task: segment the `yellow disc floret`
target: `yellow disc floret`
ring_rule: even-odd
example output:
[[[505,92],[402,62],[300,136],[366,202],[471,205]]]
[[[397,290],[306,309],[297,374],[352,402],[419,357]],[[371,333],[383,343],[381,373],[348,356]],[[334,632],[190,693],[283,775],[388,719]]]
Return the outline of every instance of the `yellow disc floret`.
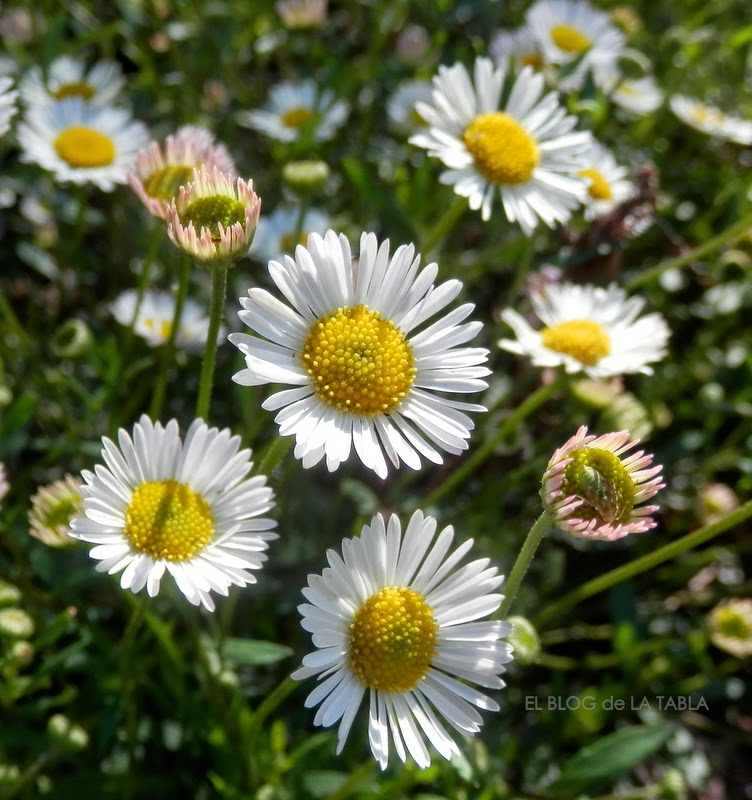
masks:
[[[57,90],[52,92],[52,96],[58,100],[70,97],[80,97],[88,101],[94,96],[95,92],[94,88],[86,82],[83,81],[79,82],[73,82],[60,85]]]
[[[500,185],[515,185],[528,181],[539,162],[539,153],[535,139],[527,133],[519,123],[504,113],[497,112],[479,115],[468,125],[462,136],[463,141],[474,160],[476,168],[489,182]]]
[[[165,201],[169,201],[178,196],[179,189],[191,181],[193,173],[193,167],[185,165],[171,165],[156,171],[143,181],[145,191],[150,197]]]
[[[633,509],[635,498],[635,485],[631,476],[618,457],[608,450],[596,448],[578,448],[567,456],[573,460],[564,470],[561,491],[565,497],[573,495],[585,501],[572,515],[586,520],[596,519],[599,524],[616,524],[629,520]]]
[[[384,587],[365,602],[357,611],[350,625],[349,640],[349,664],[366,687],[388,692],[405,692],[414,688],[424,677],[436,652],[439,629],[431,608],[421,594],[407,587]]]
[[[544,328],[541,332],[542,344],[548,349],[571,356],[587,366],[592,366],[596,364],[603,358],[609,355],[611,351],[611,344],[607,333],[598,322],[587,320],[570,320],[549,328]]]
[[[115,145],[111,138],[96,130],[82,126],[71,126],[60,133],[55,139],[53,145],[59,157],[72,167],[77,168],[93,168],[107,166],[113,163],[116,153]]]
[[[613,195],[610,184],[599,171],[593,168],[588,168],[578,171],[579,175],[590,180],[589,194],[592,199],[599,200],[613,200]]]
[[[591,45],[590,39],[577,29],[566,25],[558,25],[551,28],[551,37],[555,45],[562,51],[578,55],[589,49]]]
[[[214,534],[214,518],[210,507],[206,500],[187,485],[171,479],[162,481],[140,483],[135,489],[125,512],[126,525],[123,533],[136,551],[158,559],[176,562],[190,560],[210,542]]]
[[[311,109],[304,107],[298,107],[289,110],[280,116],[281,121],[284,126],[299,129],[301,128],[313,117],[314,113]]]
[[[394,324],[362,305],[340,308],[315,322],[311,327],[301,354],[303,365],[313,381],[316,394],[327,404],[346,412],[369,415],[389,413],[401,404],[411,389],[416,372],[412,350],[406,338]]]
[[[190,203],[180,215],[180,223],[186,227],[192,222],[197,232],[207,227],[216,243],[220,241],[219,223],[226,229],[237,223],[244,225],[245,219],[246,206],[240,201],[225,195],[217,195],[208,197],[201,197]]]

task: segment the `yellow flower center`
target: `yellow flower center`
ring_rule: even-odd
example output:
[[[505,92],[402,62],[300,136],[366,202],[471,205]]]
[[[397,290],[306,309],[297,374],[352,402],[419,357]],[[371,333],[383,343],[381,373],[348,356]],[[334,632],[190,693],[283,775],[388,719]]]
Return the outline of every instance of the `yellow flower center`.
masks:
[[[161,340],[166,341],[169,337],[172,330],[172,322],[168,320],[163,320],[151,318],[148,318],[143,321],[144,326],[150,331],[158,336]]]
[[[219,226],[220,222],[226,230],[236,223],[244,225],[245,221],[245,205],[238,200],[224,195],[218,195],[207,197],[200,197],[189,204],[180,216],[181,223],[185,226],[192,222],[199,234],[202,228],[209,229],[215,242],[220,240]]]
[[[113,163],[116,153],[115,144],[111,138],[93,129],[81,126],[71,126],[60,133],[55,139],[53,145],[59,157],[72,167],[77,168],[93,168],[106,166]]]
[[[714,124],[722,122],[725,116],[723,113],[711,107],[699,105],[694,107],[690,112],[690,118],[695,122],[701,124],[707,123]]]
[[[302,231],[300,237],[296,240],[294,232],[290,232],[281,236],[281,245],[284,253],[293,253],[297,244],[305,246],[308,234]]]
[[[551,28],[551,37],[555,45],[561,50],[565,52],[579,55],[589,49],[591,45],[591,40],[580,31],[570,26],[564,25],[558,25]]]
[[[548,349],[571,356],[587,366],[592,366],[611,353],[611,345],[608,335],[601,325],[594,321],[587,320],[570,320],[549,328],[545,328],[541,331],[542,343]]]
[[[95,94],[95,89],[86,82],[82,81],[80,82],[74,82],[60,85],[58,89],[51,93],[54,98],[58,100],[69,97],[76,96],[81,97],[85,100],[90,100]]]
[[[752,627],[749,619],[732,607],[724,607],[717,609],[714,613],[714,622],[718,633],[725,637],[731,638],[749,640],[752,636]]]
[[[590,180],[589,193],[590,197],[596,200],[613,200],[613,195],[610,184],[599,171],[593,168],[588,168],[579,171],[578,174]]]
[[[565,497],[573,495],[586,501],[572,513],[575,517],[587,520],[597,519],[600,524],[614,524],[626,521],[630,518],[634,506],[635,492],[634,482],[619,458],[609,451],[597,448],[580,448],[573,451],[569,456],[573,461],[564,469],[564,479],[561,489]]]
[[[412,350],[404,335],[389,321],[381,318],[380,314],[362,305],[340,308],[314,322],[305,341],[301,355],[304,367],[314,383],[315,392],[324,402],[340,410],[358,414],[372,415],[389,413],[400,405],[411,389],[416,372]]]
[[[420,593],[405,587],[385,587],[367,600],[356,613],[350,625],[349,640],[349,662],[356,675],[366,687],[388,692],[407,692],[414,688],[424,677],[436,652],[439,628],[431,608]]]
[[[520,67],[529,66],[539,70],[544,64],[542,54],[533,52],[519,56],[518,60]]]
[[[312,109],[305,107],[298,107],[289,110],[281,115],[281,121],[284,126],[299,129],[301,128],[315,115]]]
[[[210,542],[214,534],[214,518],[210,507],[204,498],[185,484],[171,480],[141,483],[135,489],[125,512],[126,523],[124,534],[137,552],[146,554],[156,559],[178,562],[190,560]]]
[[[178,196],[180,188],[191,181],[193,173],[193,167],[185,165],[171,165],[158,170],[147,177],[143,182],[145,191],[150,197],[165,201],[169,201]]]
[[[528,134],[519,123],[504,113],[497,112],[479,115],[468,125],[462,136],[463,142],[474,159],[476,167],[481,174],[492,183],[502,185],[513,185],[523,183],[530,179],[539,161],[539,154],[535,139]]]

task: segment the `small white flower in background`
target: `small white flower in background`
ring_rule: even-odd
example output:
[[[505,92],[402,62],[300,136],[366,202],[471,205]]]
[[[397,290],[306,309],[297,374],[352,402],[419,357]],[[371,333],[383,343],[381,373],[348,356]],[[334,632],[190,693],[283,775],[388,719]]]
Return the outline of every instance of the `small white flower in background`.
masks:
[[[83,501],[80,482],[70,474],[46,486],[39,487],[31,499],[31,505],[28,515],[30,535],[48,546],[55,548],[63,548],[73,546],[74,542],[69,535],[71,520],[83,513]]]
[[[252,466],[250,450],[239,450],[240,438],[226,429],[209,428],[201,419],[194,420],[182,441],[176,419],[164,426],[143,415],[130,433],[120,428],[116,443],[104,437],[102,455],[105,466],[98,465],[94,472],[83,471],[84,515],[71,521],[71,537],[96,545],[89,551],[99,572],[121,573],[120,586],[136,593],[145,588],[152,598],[159,592],[161,578],[168,572],[190,603],[214,610],[212,591],[227,596],[230,585],[243,586],[257,582],[253,571],[262,568],[268,543],[277,537],[274,520],[261,517],[274,507],[272,490],[266,486],[266,476],[247,477]]]
[[[312,81],[302,81],[297,83],[286,81],[271,88],[269,97],[264,107],[258,110],[242,112],[237,116],[238,123],[281,141],[289,142],[296,141],[304,131],[310,131],[314,141],[321,142],[331,139],[344,122],[348,112],[348,105],[345,101],[336,99],[333,91],[325,91],[319,95],[318,86]]]
[[[80,97],[71,97],[58,102],[30,107],[18,130],[18,140],[22,149],[21,161],[34,163],[51,172],[57,181],[79,184],[92,183],[104,191],[112,191],[116,185],[125,183],[128,170],[132,167],[137,153],[150,139],[143,123],[133,120],[129,112],[119,108],[91,106]]]
[[[167,208],[166,216],[169,237],[173,244],[196,260],[207,264],[236,261],[245,256],[252,241],[260,213],[261,199],[254,193],[252,180],[246,181],[221,172],[215,167],[208,169],[203,167],[194,170],[191,182],[180,188],[178,195]]]
[[[707,615],[707,624],[710,641],[718,648],[740,659],[745,659],[752,656],[752,598],[727,598],[714,607]]]
[[[110,305],[110,310],[117,321],[126,326],[133,324],[133,331],[145,340],[150,346],[155,347],[165,344],[171,335],[175,311],[176,300],[171,292],[148,290],[144,293],[137,314],[138,294],[136,290],[126,290]],[[204,308],[193,300],[187,298],[183,305],[181,317],[175,339],[175,345],[185,350],[200,352],[204,347],[208,333],[209,321]],[[224,339],[225,331],[220,329],[219,340]]]
[[[487,349],[460,346],[474,338],[482,327],[481,322],[462,323],[475,308],[465,303],[426,327],[426,322],[449,304],[461,292],[462,284],[455,279],[435,286],[438,266],[431,262],[419,272],[420,260],[413,245],[399,246],[391,257],[389,240],[379,244],[374,234],[361,234],[359,260],[353,261],[348,239],[329,230],[324,237],[311,233],[306,246],[297,246],[294,257],[268,263],[269,275],[290,305],[285,304],[262,288],[250,288],[238,317],[258,335],[234,333],[228,337],[246,357],[246,368],[232,377],[240,385],[288,384],[294,387],[274,393],[261,406],[275,412],[280,434],[296,436],[295,455],[307,469],[325,458],[328,470],[333,471],[349,458],[352,448],[364,465],[385,479],[389,463],[420,469],[421,457],[442,464],[441,450],[455,455],[465,451],[474,423],[466,412],[484,411],[484,407],[447,398],[444,393],[470,393],[487,389]]]
[[[502,349],[531,358],[537,367],[564,367],[567,373],[583,372],[591,378],[597,379],[630,373],[652,374],[650,363],[661,360],[665,356],[669,330],[663,317],[657,312],[637,318],[645,304],[644,298],[637,296],[629,298],[623,290],[614,284],[604,287],[561,283],[544,286],[540,293],[532,295],[530,299],[535,313],[545,327],[537,331],[516,311],[506,308],[501,317],[514,331],[516,339],[501,339],[498,344]]]
[[[432,87],[430,81],[416,80],[406,80],[400,83],[387,102],[387,113],[390,123],[396,130],[408,133],[424,127],[427,123],[416,110],[416,103],[420,101],[425,102],[430,102],[432,95]]]
[[[651,516],[660,509],[658,505],[638,506],[665,486],[661,474],[662,466],[652,466],[653,455],[639,451],[626,455],[639,443],[627,430],[605,434],[599,437],[588,433],[587,427],[582,426],[570,440],[553,454],[542,479],[541,496],[544,506],[562,530],[580,538],[614,541],[633,533],[641,533],[655,528],[657,524]]]
[[[521,68],[527,66],[537,70],[545,66],[543,51],[541,44],[528,26],[522,26],[512,30],[500,30],[494,36],[489,45],[489,53],[497,64],[505,69],[509,60],[513,59],[517,67]]]
[[[11,89],[13,81],[7,77],[0,77],[0,136],[2,136],[10,129],[10,122],[17,111],[16,101],[18,92]]]
[[[327,16],[328,4],[327,0],[278,0],[275,7],[285,26],[291,29],[312,28],[319,28],[323,26]]]
[[[566,114],[554,92],[544,94],[544,77],[526,66],[514,77],[511,91],[504,105],[500,108],[506,70],[494,67],[489,58],[476,58],[473,82],[463,64],[440,68],[433,81],[432,103],[417,103],[417,111],[428,123],[429,129],[410,138],[409,142],[425,149],[449,168],[441,174],[440,181],[453,186],[456,193],[467,198],[471,209],[480,210],[483,221],[490,219],[494,197],[499,193],[507,219],[519,224],[526,236],[530,236],[541,220],[550,227],[567,221],[584,198],[588,187],[576,175],[577,165],[575,158],[589,146],[591,136],[587,131],[575,132],[576,118]]]
[[[285,254],[293,255],[297,244],[304,244],[311,233],[325,234],[330,226],[330,218],[326,212],[315,208],[307,208],[303,218],[299,240],[295,238],[300,212],[298,208],[290,206],[276,208],[271,214],[260,217],[249,255],[264,263],[273,260],[280,261]]]
[[[635,193],[634,183],[627,179],[628,169],[618,165],[611,151],[594,140],[590,148],[578,158],[581,165],[578,174],[588,182],[588,193],[585,200],[585,218],[591,220],[608,213]]]
[[[128,183],[151,214],[165,220],[168,204],[178,196],[180,188],[192,180],[194,170],[204,166],[208,171],[216,167],[220,172],[235,173],[235,164],[225,146],[217,142],[211,132],[198,126],[187,125],[180,128],[173,134],[167,136],[163,146],[154,140],[137,153],[132,171],[128,172]]]
[[[303,593],[309,603],[299,606],[303,628],[310,633],[316,650],[303,659],[303,666],[291,676],[298,681],[315,676],[320,682],[306,699],[306,707],[319,706],[313,724],[329,727],[339,723],[337,753],[342,751],[364,697],[368,696],[368,735],[371,751],[383,770],[387,767],[391,748],[404,763],[409,755],[421,769],[432,762],[426,740],[447,760],[460,753],[446,726],[468,738],[480,730],[483,719],[476,709],[498,711],[498,703],[468,684],[499,690],[505,685],[499,676],[512,659],[511,646],[500,640],[512,631],[509,622],[482,620],[499,608],[503,596],[495,592],[504,580],[485,557],[457,567],[472,545],[471,539],[449,552],[455,532],[447,526],[436,537],[437,521],[416,510],[403,535],[399,518],[376,515],[357,538],[343,540],[341,556],[332,550],[327,551],[328,565],[320,575],[310,575]]]
[[[695,99],[681,95],[672,95],[669,99],[669,105],[672,111],[677,117],[688,125],[704,133],[723,140],[743,145],[752,145],[752,120],[747,120],[731,116],[712,106]]]
[[[647,115],[652,113],[660,107],[663,101],[663,92],[658,86],[653,76],[647,75],[639,78],[633,79],[621,78],[617,76],[611,80],[604,83],[603,88],[608,95],[611,101],[622,108],[639,115]]]
[[[119,65],[113,61],[100,61],[88,70],[83,59],[67,56],[60,56],[51,62],[46,72],[46,78],[41,68],[36,66],[29,70],[22,80],[19,87],[22,99],[28,107],[48,104],[71,97],[77,97],[92,106],[101,107],[109,106],[117,100],[125,84],[125,79]]]
[[[576,60],[582,59],[571,74],[562,76],[558,81],[561,88],[568,90],[580,88],[589,70],[596,71],[615,64],[625,44],[625,36],[607,14],[591,5],[587,0],[537,0],[527,11],[526,19],[527,25],[540,44],[546,64],[558,64],[561,70]]]
[[[0,461],[0,501],[4,498],[8,491],[10,486],[7,480],[7,475],[5,465]]]

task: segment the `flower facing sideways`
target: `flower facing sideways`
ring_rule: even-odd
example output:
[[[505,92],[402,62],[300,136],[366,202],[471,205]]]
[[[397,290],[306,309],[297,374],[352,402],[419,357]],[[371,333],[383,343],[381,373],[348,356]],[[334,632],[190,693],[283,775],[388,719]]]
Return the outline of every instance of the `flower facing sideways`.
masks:
[[[447,725],[467,737],[479,732],[483,720],[476,709],[499,710],[496,702],[468,684],[499,690],[504,685],[499,676],[511,658],[511,647],[500,640],[511,632],[511,625],[501,621],[478,621],[497,610],[503,597],[495,591],[504,580],[485,558],[457,567],[472,545],[471,539],[449,553],[454,533],[449,526],[436,535],[437,521],[416,510],[403,536],[399,518],[376,515],[357,538],[343,540],[341,556],[330,549],[327,554],[329,566],[319,575],[309,575],[309,586],[302,591],[308,602],[299,607],[303,628],[311,633],[316,650],[303,658],[303,666],[291,676],[297,680],[316,677],[320,682],[306,699],[306,707],[319,706],[313,724],[328,727],[338,723],[338,753],[342,750],[364,697],[368,696],[368,732],[371,751],[383,770],[387,766],[391,747],[404,763],[408,755],[423,769],[431,763],[425,739],[447,760],[460,751],[446,729]]]
[[[306,247],[297,245],[294,259],[285,255],[284,264],[272,260],[268,267],[272,280],[290,303],[289,307],[263,289],[251,288],[239,316],[257,335],[231,334],[229,338],[244,354],[247,368],[233,376],[237,383],[250,386],[276,382],[293,386],[273,394],[262,404],[266,410],[276,410],[281,435],[296,436],[295,456],[308,468],[325,458],[330,472],[348,459],[352,447],[364,465],[383,478],[387,476],[387,458],[397,468],[400,462],[419,470],[422,457],[442,464],[441,451],[458,454],[465,450],[474,424],[466,412],[483,411],[484,407],[443,397],[443,393],[471,393],[485,389],[487,350],[460,346],[474,338],[481,328],[481,322],[460,323],[473,311],[473,304],[463,304],[426,327],[422,326],[456,297],[463,286],[456,279],[434,286],[438,268],[434,262],[419,272],[420,260],[412,245],[400,246],[391,257],[388,239],[379,245],[374,234],[361,235],[359,260],[353,261],[348,240],[330,229],[324,237],[311,233]]]
[[[613,283],[608,288],[563,283],[544,286],[539,293],[530,296],[533,309],[545,327],[537,331],[516,311],[506,308],[501,317],[514,331],[516,339],[501,339],[498,344],[501,348],[520,355],[528,355],[538,367],[564,367],[567,373],[583,372],[591,378],[597,379],[630,373],[653,374],[649,364],[665,357],[669,330],[662,316],[654,313],[637,318],[645,303],[642,297],[627,298],[625,292]]]
[[[193,421],[182,441],[175,419],[164,426],[143,415],[131,434],[120,428],[117,444],[104,437],[102,455],[105,465],[83,473],[84,515],[72,520],[70,536],[94,544],[89,556],[97,560],[97,571],[121,574],[120,587],[139,593],[145,586],[150,597],[157,595],[163,575],[169,573],[189,602],[214,610],[213,591],[226,596],[231,585],[244,586],[257,581],[252,571],[262,568],[268,541],[278,537],[271,531],[277,523],[261,516],[273,508],[272,492],[263,476],[247,477],[252,465],[250,450],[239,450],[240,439],[228,431],[208,427],[201,419]]]
[[[167,137],[163,145],[154,141],[138,152],[133,168],[128,175],[128,183],[150,213],[164,220],[169,203],[178,196],[180,188],[192,181],[194,169],[204,166],[208,171],[216,167],[220,172],[235,173],[234,161],[223,144],[216,142],[213,135],[207,130],[198,126],[186,125]]]
[[[660,508],[656,505],[638,507],[640,503],[651,498],[664,486],[661,475],[662,466],[651,466],[654,457],[641,451],[627,455],[638,443],[626,430],[598,436],[590,434],[583,425],[572,438],[551,457],[542,481],[541,496],[545,508],[561,529],[577,537],[613,541],[633,533],[641,533],[657,527],[651,515]]]

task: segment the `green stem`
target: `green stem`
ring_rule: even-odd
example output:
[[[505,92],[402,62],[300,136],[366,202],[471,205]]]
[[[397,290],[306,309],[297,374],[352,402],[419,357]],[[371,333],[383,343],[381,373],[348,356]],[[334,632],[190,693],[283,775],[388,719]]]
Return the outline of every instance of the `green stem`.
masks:
[[[164,237],[164,228],[154,224],[144,260],[142,264],[138,279],[136,303],[132,320],[127,330],[126,337],[123,347],[124,357],[124,363],[129,363],[129,354],[133,339],[135,326],[151,275],[158,248]]]
[[[137,711],[133,698],[135,687],[135,676],[139,672],[133,668],[132,657],[132,651],[135,638],[145,616],[149,596],[145,594],[138,599],[138,603],[133,606],[130,618],[122,637],[120,649],[121,656],[120,660],[123,700],[123,705],[125,716],[127,763],[127,769],[122,786],[122,794],[123,800],[128,800],[134,796],[136,768]]]
[[[631,280],[626,286],[630,291],[640,287],[658,277],[665,272],[672,269],[680,269],[700,259],[719,248],[728,242],[748,232],[752,225],[752,214],[730,226],[713,238],[677,257],[662,262],[654,267],[643,272]]]
[[[541,627],[571,607],[586,599],[626,580],[649,570],[666,561],[703,544],[752,516],[752,499],[720,520],[689,533],[678,539],[628,563],[587,582],[560,597],[545,609],[533,622],[536,628]]]
[[[199,388],[196,409],[196,417],[207,420],[209,412],[216,358],[218,335],[223,315],[227,285],[228,264],[218,263],[212,269],[212,294],[209,326],[202,364]]]
[[[546,402],[561,387],[561,378],[540,387],[526,398],[509,416],[505,418],[495,433],[480,445],[445,478],[422,502],[422,507],[426,508],[437,503],[456,486],[463,482],[492,455],[497,446],[526,418]]]
[[[507,580],[504,585],[504,599],[499,610],[499,616],[503,617],[507,615],[535,553],[544,535],[555,526],[551,517],[545,510],[535,522],[528,533]]]
[[[281,461],[289,450],[294,442],[294,438],[290,436],[275,436],[265,450],[256,470],[256,474],[269,476],[275,468]]]
[[[299,685],[299,682],[294,680],[288,676],[264,699],[253,713],[252,719],[249,728],[249,741],[253,741],[266,720],[284,701]]]
[[[370,759],[360,765],[343,783],[340,787],[326,797],[325,800],[345,800],[351,796],[353,791],[366,779],[372,774],[376,767],[376,760]]]
[[[186,259],[181,259],[177,292],[172,324],[167,341],[163,347],[160,369],[155,386],[150,407],[150,415],[152,419],[158,419],[161,415],[166,394],[167,380],[170,368],[174,360],[175,342],[179,332],[181,319],[188,291],[190,271],[190,262]]]
[[[461,197],[457,197],[454,202],[437,221],[433,228],[429,230],[421,243],[420,251],[425,256],[435,248],[449,232],[463,214],[467,207],[467,200]]]
[[[300,200],[300,203],[294,231],[294,236],[292,249],[292,253],[294,254],[295,248],[300,241],[304,228],[305,219],[310,203],[310,197],[307,191]]]

